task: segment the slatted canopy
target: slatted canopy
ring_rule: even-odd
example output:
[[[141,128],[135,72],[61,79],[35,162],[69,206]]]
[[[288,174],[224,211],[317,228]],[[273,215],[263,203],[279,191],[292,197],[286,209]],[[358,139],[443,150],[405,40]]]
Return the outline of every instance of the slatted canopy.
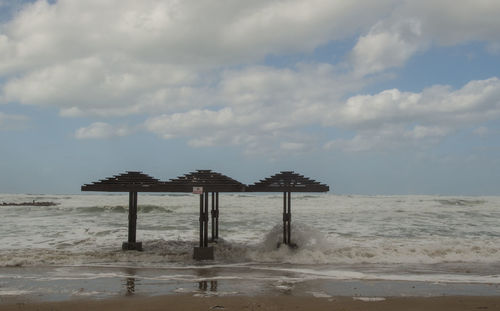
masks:
[[[279,173],[255,183],[246,188],[246,192],[283,192],[283,244],[295,248],[298,246],[291,241],[291,192],[325,192],[329,191],[329,186],[310,179],[292,171],[283,171]]]
[[[162,185],[170,191],[167,192],[192,192],[194,187],[203,187],[203,192],[240,192],[245,191],[245,185],[238,181],[220,173],[209,170],[197,170],[197,171],[189,173],[166,182]]]
[[[283,171],[279,173],[255,183],[246,188],[246,192],[328,192],[330,187],[291,171]]]
[[[81,191],[92,191],[115,192],[151,192],[161,184],[159,180],[141,172],[135,171],[127,171],[127,172],[94,182],[90,184],[86,184],[81,187]]]

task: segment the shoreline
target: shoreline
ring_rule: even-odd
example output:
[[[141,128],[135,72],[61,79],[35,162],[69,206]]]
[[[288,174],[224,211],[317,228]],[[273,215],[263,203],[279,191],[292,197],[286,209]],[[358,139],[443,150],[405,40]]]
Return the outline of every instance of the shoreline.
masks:
[[[19,301],[1,302],[0,307],[3,311],[23,310],[27,311],[34,310],[70,310],[74,311],[93,310],[125,311],[130,310],[224,310],[313,310],[317,311],[330,310],[384,310],[388,311],[405,310],[447,311],[474,310],[498,310],[500,306],[500,296],[487,296],[483,297],[473,296],[414,297],[391,297],[375,299],[371,297],[364,297],[367,299],[356,299],[352,297],[333,297],[327,298],[279,295],[281,296],[236,296],[214,297],[194,297],[190,295],[180,294],[182,295],[170,295],[146,297],[126,297],[103,299],[75,299],[66,301],[50,302]]]
[[[479,297],[500,296],[500,283],[482,283],[386,280],[358,279],[337,279],[317,276],[298,271],[287,271],[280,269],[258,269],[240,266],[230,267],[219,266],[174,268],[89,267],[75,266],[48,266],[44,267],[8,267],[0,268],[0,301],[30,300],[43,301],[66,301],[76,299],[111,299],[119,297],[144,297],[189,295],[204,297],[247,296],[284,296],[307,297],[419,297],[464,296]]]

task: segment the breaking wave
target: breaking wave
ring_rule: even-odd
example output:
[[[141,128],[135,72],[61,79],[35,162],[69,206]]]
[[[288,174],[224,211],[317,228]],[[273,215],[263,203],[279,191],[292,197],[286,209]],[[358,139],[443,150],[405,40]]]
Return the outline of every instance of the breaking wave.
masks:
[[[215,246],[216,261],[222,263],[240,263],[247,262],[281,264],[285,263],[306,265],[329,264],[432,264],[456,262],[461,263],[500,263],[500,247],[493,241],[459,240],[450,238],[424,242],[415,240],[395,241],[385,240],[351,241],[339,237],[332,239],[311,227],[301,224],[295,224],[292,230],[292,240],[299,247],[291,248],[280,244],[282,237],[282,227],[278,224],[268,232],[259,243],[249,244],[220,239]],[[197,246],[197,241],[155,239],[143,241],[144,252],[125,252],[120,249],[120,245],[99,247],[93,238],[82,240],[68,245],[59,245],[53,249],[27,249],[3,251],[0,255],[0,266],[17,266],[47,264],[67,264],[71,265],[88,264],[153,266],[168,266],[172,264],[184,264],[192,261],[193,247]],[[84,251],[77,251],[80,247]]]
[[[447,206],[474,206],[483,204],[487,201],[483,200],[479,200],[461,199],[439,199],[435,200],[442,205]]]
[[[105,205],[103,206],[79,207],[79,211],[89,213],[128,213],[128,206],[124,205],[117,205],[109,206]],[[155,212],[168,213],[172,213],[173,211],[172,209],[164,206],[152,205],[138,205],[138,213],[151,213]]]

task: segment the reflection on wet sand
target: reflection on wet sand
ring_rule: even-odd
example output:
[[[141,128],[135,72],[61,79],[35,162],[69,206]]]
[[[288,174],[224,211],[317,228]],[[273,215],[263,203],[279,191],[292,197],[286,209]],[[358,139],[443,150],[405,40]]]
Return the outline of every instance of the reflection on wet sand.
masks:
[[[205,280],[198,282],[198,287],[200,291],[207,291],[216,292],[217,290],[218,281],[214,280],[208,281]],[[210,288],[209,289],[208,284],[210,284]]]
[[[130,296],[135,294],[135,278],[131,277],[126,279],[126,296]]]
[[[135,294],[136,280],[135,276],[136,274],[136,269],[128,268],[124,271],[130,276],[125,279],[125,296],[131,296]]]
[[[217,292],[218,281],[216,280],[206,280],[212,277],[216,276],[216,272],[211,270],[212,269],[198,269],[197,271],[197,275],[203,280],[198,282],[198,288],[200,291],[204,291]]]

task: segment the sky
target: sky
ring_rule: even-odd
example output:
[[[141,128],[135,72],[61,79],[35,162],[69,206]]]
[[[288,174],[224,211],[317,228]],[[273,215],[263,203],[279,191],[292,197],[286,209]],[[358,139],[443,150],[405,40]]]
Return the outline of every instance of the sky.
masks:
[[[0,193],[80,193],[80,185],[130,170],[140,170],[163,181],[199,169],[213,169],[245,183],[251,183],[284,170],[292,170],[327,184],[336,194],[395,195],[399,194],[462,195],[500,195],[500,0],[382,0],[378,1],[294,0],[215,1],[183,0],[66,0],[38,1],[0,0]]]

